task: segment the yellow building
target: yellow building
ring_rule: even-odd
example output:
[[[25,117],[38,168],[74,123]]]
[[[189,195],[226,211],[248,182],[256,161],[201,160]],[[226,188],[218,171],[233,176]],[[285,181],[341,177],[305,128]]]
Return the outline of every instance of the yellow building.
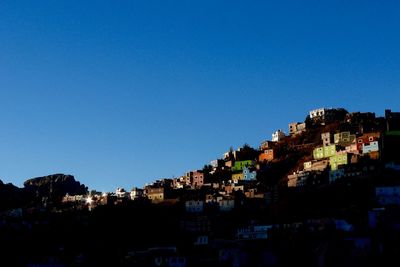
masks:
[[[330,146],[319,147],[314,149],[313,153],[314,159],[318,160],[319,159],[328,158],[335,155],[336,153],[336,145],[328,145]]]
[[[243,172],[240,173],[232,174],[232,180],[234,181],[243,180],[244,178]]]

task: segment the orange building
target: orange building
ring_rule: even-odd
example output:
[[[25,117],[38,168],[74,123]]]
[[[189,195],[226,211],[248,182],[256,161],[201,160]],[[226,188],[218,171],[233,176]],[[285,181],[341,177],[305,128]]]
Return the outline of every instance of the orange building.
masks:
[[[268,149],[264,150],[260,153],[259,158],[259,162],[266,162],[271,161],[273,160],[275,155],[274,154],[274,150],[272,149]]]
[[[371,159],[378,160],[380,156],[380,155],[379,151],[375,151],[371,152],[368,154]]]

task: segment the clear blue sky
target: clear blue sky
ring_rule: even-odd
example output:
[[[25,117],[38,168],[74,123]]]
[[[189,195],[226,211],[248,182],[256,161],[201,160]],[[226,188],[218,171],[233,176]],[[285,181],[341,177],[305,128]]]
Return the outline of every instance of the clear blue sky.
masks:
[[[270,139],[272,131],[280,128],[287,131],[287,122],[303,120],[310,109],[321,107],[343,107],[351,111],[372,111],[382,116],[385,108],[400,111],[400,1],[185,1],[61,1],[33,1],[1,0],[0,8],[0,179],[20,186],[28,178],[61,172],[71,174],[92,189],[112,192],[118,185],[129,189],[163,177],[181,176],[187,170],[199,168],[228,150],[230,146],[237,147],[246,143],[256,147],[262,139]]]

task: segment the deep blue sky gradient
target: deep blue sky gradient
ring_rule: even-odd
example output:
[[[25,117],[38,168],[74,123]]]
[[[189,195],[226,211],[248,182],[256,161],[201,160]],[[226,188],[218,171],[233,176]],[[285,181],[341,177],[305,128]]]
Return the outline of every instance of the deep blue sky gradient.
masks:
[[[382,116],[385,108],[400,111],[400,1],[144,1],[33,1],[1,0],[0,6],[0,179],[20,186],[28,178],[61,172],[72,174],[92,189],[112,192],[118,185],[129,189],[163,177],[181,176],[187,170],[199,168],[228,150],[230,146],[237,147],[246,143],[256,146],[264,139],[270,139],[272,131],[280,128],[286,131],[288,122],[303,121],[310,109],[321,107],[343,107],[351,111],[372,111]]]

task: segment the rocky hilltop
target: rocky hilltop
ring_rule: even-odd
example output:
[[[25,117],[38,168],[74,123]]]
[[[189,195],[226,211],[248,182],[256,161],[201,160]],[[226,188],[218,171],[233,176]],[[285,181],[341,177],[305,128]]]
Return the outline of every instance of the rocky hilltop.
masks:
[[[44,197],[47,197],[54,200],[58,200],[62,198],[65,194],[76,195],[87,194],[88,190],[86,186],[75,180],[74,176],[70,175],[60,174],[51,175],[29,179],[24,182],[24,188],[28,193],[36,195],[34,196],[40,199]]]
[[[54,174],[46,176],[33,178],[29,179],[24,182],[24,187],[20,188],[10,183],[4,184],[0,179],[0,211],[21,207],[25,207],[37,204],[42,204],[49,201],[54,202],[59,202],[67,193],[71,195],[84,195],[88,193],[88,188],[83,184],[75,180],[74,176],[62,174]]]

